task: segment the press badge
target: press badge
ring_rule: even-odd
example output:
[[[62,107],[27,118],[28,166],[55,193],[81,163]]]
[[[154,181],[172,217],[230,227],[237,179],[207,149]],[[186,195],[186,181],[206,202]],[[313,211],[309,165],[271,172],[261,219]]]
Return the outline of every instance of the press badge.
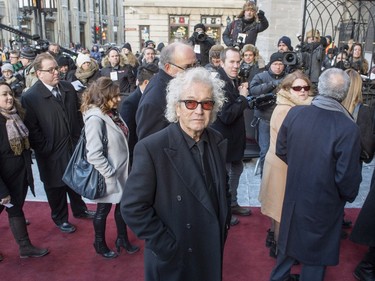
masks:
[[[116,72],[110,72],[110,77],[112,81],[117,81],[118,79],[118,73]]]
[[[199,44],[195,44],[194,47],[194,51],[196,54],[200,54],[200,45]]]

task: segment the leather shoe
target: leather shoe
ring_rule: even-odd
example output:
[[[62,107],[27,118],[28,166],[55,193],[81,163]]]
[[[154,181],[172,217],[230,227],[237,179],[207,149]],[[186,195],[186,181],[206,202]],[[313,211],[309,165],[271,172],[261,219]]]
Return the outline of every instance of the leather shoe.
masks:
[[[230,224],[232,226],[237,225],[239,223],[239,219],[235,216],[232,215],[231,217]]]
[[[348,220],[345,220],[345,218],[342,222],[342,228],[344,229],[348,229],[352,227],[352,221]]]
[[[231,207],[232,214],[243,216],[247,216],[251,215],[252,212],[251,211],[249,208],[245,208],[240,206],[238,204]]]
[[[94,211],[89,210],[85,210],[85,211],[77,215],[74,215],[74,217],[80,219],[80,218],[87,219],[94,219],[96,212]]]
[[[65,222],[59,225],[56,226],[61,230],[59,231],[61,231],[65,233],[72,233],[76,231],[76,227],[68,222]]]
[[[353,273],[354,277],[358,280],[362,281],[374,281],[375,279],[375,272],[374,265],[366,261],[361,261],[355,269]]]

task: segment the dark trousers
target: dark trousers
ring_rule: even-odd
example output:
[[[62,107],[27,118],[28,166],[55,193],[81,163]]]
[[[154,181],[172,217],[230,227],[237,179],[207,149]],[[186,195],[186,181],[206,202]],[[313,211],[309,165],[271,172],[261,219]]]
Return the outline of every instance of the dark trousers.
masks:
[[[53,187],[45,185],[44,186],[48,201],[51,211],[51,216],[56,225],[59,225],[65,222],[68,222],[68,211],[67,194],[69,197],[72,211],[74,216],[78,216],[87,209],[86,205],[82,199],[80,195],[75,192],[66,185],[58,187]]]
[[[278,251],[277,261],[276,265],[273,269],[271,274],[270,281],[283,281],[287,279],[290,274],[291,268],[295,262],[294,258],[285,255]],[[300,281],[323,281],[325,273],[326,266],[318,266],[312,265],[302,264],[300,276]]]

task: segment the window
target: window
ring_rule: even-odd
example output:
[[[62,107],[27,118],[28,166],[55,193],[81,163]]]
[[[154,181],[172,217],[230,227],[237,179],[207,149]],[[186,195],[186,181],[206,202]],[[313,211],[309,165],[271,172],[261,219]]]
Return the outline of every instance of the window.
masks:
[[[181,41],[187,41],[189,37],[189,30],[188,26],[189,22],[189,16],[181,15],[170,15],[169,18],[169,43],[171,43]]]
[[[139,27],[140,48],[141,52],[144,46],[144,43],[148,40],[150,40],[150,26],[148,25],[142,25],[140,26]]]
[[[206,34],[210,37],[214,39],[217,43],[220,43],[221,35],[221,25],[222,21],[221,20],[221,16],[202,16],[201,19],[201,23],[203,23],[206,27]]]

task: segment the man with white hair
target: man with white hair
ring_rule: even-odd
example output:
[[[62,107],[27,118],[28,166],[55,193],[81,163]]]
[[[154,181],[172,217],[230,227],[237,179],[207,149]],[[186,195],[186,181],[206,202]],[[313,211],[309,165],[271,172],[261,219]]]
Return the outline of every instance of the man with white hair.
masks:
[[[140,239],[144,239],[146,244],[144,254],[145,280],[222,280],[223,251],[230,220],[230,195],[228,187],[225,163],[227,142],[221,134],[209,127],[224,103],[223,81],[213,77],[208,70],[198,67],[179,74],[168,84],[166,99],[167,103],[165,117],[171,124],[162,130],[139,141],[135,147],[132,170],[126,183],[121,204],[121,212],[128,225]]]
[[[338,265],[339,259],[340,237],[345,202],[352,202],[356,198],[361,180],[361,171],[360,154],[361,150],[359,129],[350,115],[340,103],[346,96],[349,88],[350,78],[344,71],[336,68],[331,68],[322,73],[319,79],[318,89],[319,94],[312,102],[312,106],[296,106],[290,110],[281,127],[277,138],[276,153],[288,166],[287,179],[279,235],[277,263],[272,272],[270,281],[296,280],[290,278],[290,269],[296,259],[302,264],[300,280],[307,281],[317,281],[324,280],[326,266]]]

